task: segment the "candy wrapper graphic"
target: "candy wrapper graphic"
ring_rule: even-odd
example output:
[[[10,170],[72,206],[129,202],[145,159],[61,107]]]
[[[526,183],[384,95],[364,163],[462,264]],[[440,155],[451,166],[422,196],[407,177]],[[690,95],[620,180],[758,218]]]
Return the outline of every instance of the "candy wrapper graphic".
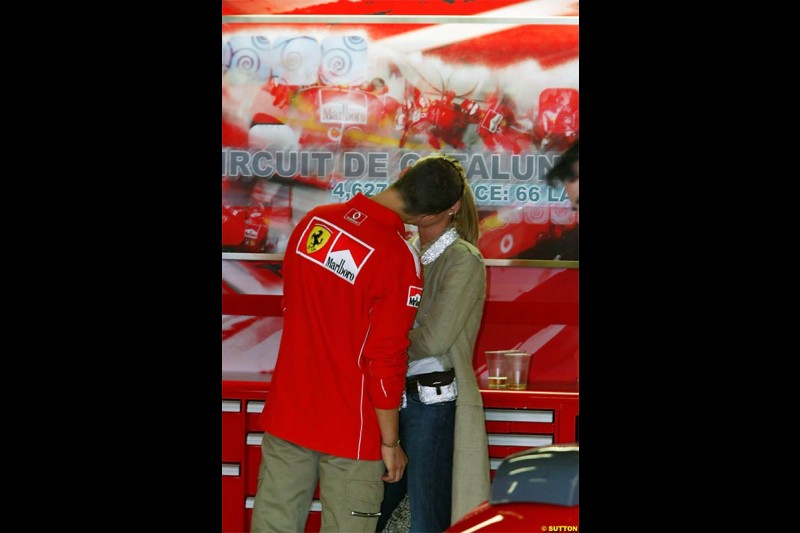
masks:
[[[321,46],[321,61],[320,74],[321,82],[327,85],[350,86],[357,86],[366,82],[368,73],[367,52],[367,41],[361,36],[332,36],[323,39]]]
[[[322,57],[322,53],[319,42],[314,38],[306,36],[287,38],[279,38],[273,44],[271,57],[272,71],[272,76],[278,80],[278,84],[300,86],[318,83],[318,74]]]
[[[260,35],[238,34],[231,37],[223,43],[222,58],[223,71],[229,83],[238,84],[257,82],[264,83],[269,77],[271,72],[270,63],[270,42],[268,38]]]

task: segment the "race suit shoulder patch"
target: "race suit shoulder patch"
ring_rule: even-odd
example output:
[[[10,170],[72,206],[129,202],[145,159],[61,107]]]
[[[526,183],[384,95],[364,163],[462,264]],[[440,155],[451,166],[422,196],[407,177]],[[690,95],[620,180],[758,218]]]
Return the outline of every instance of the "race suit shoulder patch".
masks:
[[[324,268],[349,283],[354,284],[359,273],[373,253],[374,248],[328,221],[315,216],[310,220],[299,241],[296,252],[301,256]]]
[[[419,308],[423,287],[409,286],[407,305],[415,308]]]

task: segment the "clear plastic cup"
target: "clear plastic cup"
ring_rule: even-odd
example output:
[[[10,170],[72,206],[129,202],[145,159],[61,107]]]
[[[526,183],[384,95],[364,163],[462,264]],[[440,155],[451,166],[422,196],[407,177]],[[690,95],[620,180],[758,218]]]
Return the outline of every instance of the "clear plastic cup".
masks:
[[[492,351],[485,351],[486,362],[487,366],[488,384],[488,389],[506,389],[507,378],[508,374],[507,369],[507,361],[506,354],[509,350],[494,350]]]
[[[506,388],[510,390],[523,390],[527,389],[527,385],[530,361],[531,357],[530,353],[518,350],[510,350],[505,352],[507,377],[506,384]]]

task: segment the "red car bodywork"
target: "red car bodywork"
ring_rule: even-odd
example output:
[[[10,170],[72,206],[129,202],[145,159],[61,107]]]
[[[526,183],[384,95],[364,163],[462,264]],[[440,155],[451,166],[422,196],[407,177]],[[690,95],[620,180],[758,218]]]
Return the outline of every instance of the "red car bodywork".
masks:
[[[578,506],[570,507],[545,503],[506,503],[499,505],[492,505],[487,500],[446,530],[451,533],[459,532],[464,533],[468,531],[517,532],[531,533],[533,531],[578,531]],[[557,526],[573,526],[574,529],[562,527]]]
[[[559,505],[539,503],[512,503],[493,505],[485,501],[445,531],[452,533],[462,533],[478,531],[485,532],[523,532],[528,533],[542,531],[578,531],[579,517],[579,506],[566,507]]]
[[[565,443],[533,448],[507,456],[497,469],[492,482],[490,498],[475,508],[445,531],[451,533],[494,532],[521,532],[578,531],[579,517],[579,447],[577,443]]]

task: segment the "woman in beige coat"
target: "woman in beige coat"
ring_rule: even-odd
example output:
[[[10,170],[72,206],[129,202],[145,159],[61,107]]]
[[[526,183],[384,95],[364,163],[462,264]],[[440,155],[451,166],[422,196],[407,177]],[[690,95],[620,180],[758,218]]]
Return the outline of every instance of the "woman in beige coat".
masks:
[[[472,364],[472,359],[486,294],[486,274],[483,259],[476,246],[478,235],[478,217],[473,195],[462,166],[452,157],[435,154],[428,157],[437,159],[442,172],[458,172],[464,184],[462,196],[451,208],[439,214],[420,217],[415,223],[420,230],[411,242],[420,252],[424,276],[424,288],[415,324],[409,335],[407,388],[400,414],[401,441],[409,460],[403,479],[399,483],[386,484],[383,504],[377,530],[382,532],[394,510],[407,494],[410,511],[410,532],[442,531],[488,497],[490,487],[488,445],[482,400]]]

